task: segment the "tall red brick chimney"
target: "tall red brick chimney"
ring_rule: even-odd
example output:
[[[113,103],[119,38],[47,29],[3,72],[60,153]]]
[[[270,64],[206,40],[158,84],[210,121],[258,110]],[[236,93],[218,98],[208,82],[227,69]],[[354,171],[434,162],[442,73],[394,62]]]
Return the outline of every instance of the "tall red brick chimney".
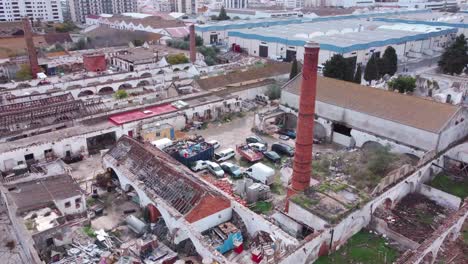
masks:
[[[193,24],[189,26],[189,30],[190,34],[189,36],[190,44],[190,62],[195,63],[196,59],[196,40],[195,29],[195,25]]]
[[[312,159],[313,137],[316,95],[317,75],[317,71],[319,48],[319,44],[314,42],[308,41],[305,46],[304,63],[302,73],[302,80],[300,92],[300,101],[297,124],[297,134],[293,167],[292,184],[288,194],[291,195],[298,192],[302,192],[310,186],[311,170]]]
[[[33,40],[33,36],[31,27],[30,22],[28,17],[24,17],[22,21],[23,23],[24,38],[25,38],[28,54],[30,67],[31,69],[32,76],[33,78],[37,78],[37,73],[41,72],[40,71],[40,68],[38,62],[37,53],[34,44]]]

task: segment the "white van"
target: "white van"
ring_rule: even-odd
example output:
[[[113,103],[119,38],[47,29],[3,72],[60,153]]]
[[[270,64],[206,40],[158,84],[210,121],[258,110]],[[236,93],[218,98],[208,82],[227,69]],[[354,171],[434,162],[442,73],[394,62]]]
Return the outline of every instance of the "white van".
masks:
[[[217,153],[215,153],[214,158],[216,162],[220,162],[225,161],[234,157],[235,155],[235,151],[233,149],[229,148],[224,150],[223,150]]]
[[[161,138],[163,139],[156,140],[151,142],[151,144],[161,150],[163,150],[165,148],[173,145],[173,141],[171,139],[167,138]]]
[[[266,185],[270,185],[274,183],[274,176],[275,172],[274,169],[270,168],[269,166],[265,165],[262,163],[256,163],[244,171],[247,175],[247,176],[261,183]]]
[[[218,149],[220,147],[220,143],[216,140],[211,140],[207,142],[207,143],[212,145],[214,148],[214,149]]]

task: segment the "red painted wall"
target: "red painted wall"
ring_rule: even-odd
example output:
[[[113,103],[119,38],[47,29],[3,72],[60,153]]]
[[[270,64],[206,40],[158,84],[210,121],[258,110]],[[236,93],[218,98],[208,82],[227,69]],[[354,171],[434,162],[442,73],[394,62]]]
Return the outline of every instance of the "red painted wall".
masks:
[[[94,54],[92,55],[83,55],[83,61],[84,67],[86,71],[97,72],[101,72],[106,70],[107,69],[107,65],[106,61],[105,56],[104,54]]]

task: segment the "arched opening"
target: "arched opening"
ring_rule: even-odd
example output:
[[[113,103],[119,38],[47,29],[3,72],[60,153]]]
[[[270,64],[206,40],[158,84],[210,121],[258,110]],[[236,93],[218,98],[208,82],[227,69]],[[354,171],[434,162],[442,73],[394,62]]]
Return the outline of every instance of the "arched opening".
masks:
[[[29,94],[34,95],[39,94],[39,92],[37,91],[33,91]]]
[[[146,72],[144,73],[139,77],[143,78],[147,78],[152,77],[152,74],[150,72]]]
[[[93,91],[89,90],[84,90],[80,92],[77,96],[77,97],[81,97],[93,95],[94,93]]]
[[[121,84],[118,88],[118,90],[122,90],[131,89],[132,87],[132,85],[127,83],[123,83],[125,84]]]
[[[66,116],[62,116],[60,117],[56,119],[55,119],[54,123],[59,123],[64,122],[70,120],[70,117]]]
[[[432,264],[434,261],[434,257],[432,252],[429,252],[429,253],[425,255],[421,262],[423,264]]]
[[[314,138],[320,140],[325,140],[326,138],[327,133],[325,127],[321,124],[317,122],[314,122]]]
[[[393,203],[391,199],[390,198],[386,198],[384,202],[384,208],[387,210],[391,210]]]
[[[162,70],[160,70],[156,73],[159,74],[164,74],[164,71]]]
[[[150,82],[146,80],[144,80],[140,81],[137,85],[137,87],[149,86],[150,84]]]
[[[101,88],[98,92],[99,95],[103,95],[110,94],[114,93],[114,91],[112,87],[108,86],[106,87]]]
[[[383,148],[383,145],[375,141],[368,141],[364,143],[361,148],[364,150],[369,151],[374,151],[378,149]]]
[[[183,68],[185,69],[183,70],[187,70],[191,67],[187,66]]]
[[[16,88],[24,88],[33,87],[28,83],[21,83],[17,85]]]

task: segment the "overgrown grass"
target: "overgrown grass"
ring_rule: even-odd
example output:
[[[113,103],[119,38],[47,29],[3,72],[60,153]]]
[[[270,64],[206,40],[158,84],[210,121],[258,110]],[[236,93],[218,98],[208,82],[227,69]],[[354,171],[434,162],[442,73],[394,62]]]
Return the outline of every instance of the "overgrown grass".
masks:
[[[90,207],[96,204],[96,199],[92,198],[93,197],[89,197],[86,199],[86,203],[88,207]]]
[[[281,185],[283,184],[279,183],[276,182],[274,183],[270,186],[271,192],[272,192],[278,195],[282,195],[285,194],[285,188]]]
[[[431,181],[429,185],[433,187],[454,195],[459,197],[463,199],[468,196],[468,180],[466,180],[462,182],[452,180],[448,175],[442,173],[440,174],[439,174]]]
[[[260,201],[258,202],[257,202],[252,206],[249,208],[253,211],[257,213],[265,214],[271,211],[273,207],[272,203],[270,202]]]
[[[307,197],[303,195],[300,194],[298,195],[293,196],[291,200],[295,203],[299,205],[300,205],[305,208],[309,208],[313,206],[314,205],[318,204],[320,202],[319,200],[315,200]]]
[[[97,236],[95,232],[92,228],[91,226],[86,226],[84,227],[83,228],[83,232],[88,236],[92,238],[96,238],[96,236]]]
[[[336,252],[328,256],[323,256],[313,263],[320,264],[338,264],[336,263],[345,264],[347,263],[352,264],[360,263],[361,264],[374,264],[378,263],[380,264],[393,263],[399,255],[398,251],[385,245],[386,241],[382,238],[373,234],[363,231],[361,231],[348,240],[348,242]]]

